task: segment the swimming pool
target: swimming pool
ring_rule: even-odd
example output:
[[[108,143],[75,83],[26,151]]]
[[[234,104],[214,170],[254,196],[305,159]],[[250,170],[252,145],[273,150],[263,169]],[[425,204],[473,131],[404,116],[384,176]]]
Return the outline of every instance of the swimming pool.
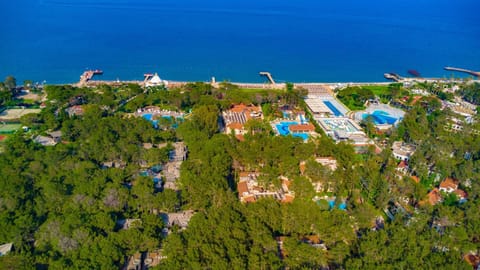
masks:
[[[323,100],[323,103],[333,112],[335,116],[343,116],[343,114],[332,104],[333,103],[327,100]]]
[[[158,128],[158,120],[152,120],[152,116],[153,118],[152,114],[148,113],[147,114],[143,114],[142,117],[148,121],[150,121],[154,127],[154,128]]]
[[[147,114],[143,114],[142,117],[147,120],[150,121],[152,120],[152,114],[148,113]]]
[[[280,135],[285,136],[289,134],[290,134],[289,127],[291,125],[296,125],[299,123],[297,122],[281,122],[278,124],[276,124],[276,127]]]
[[[392,116],[387,112],[380,110],[376,110],[369,114],[363,114],[362,117],[365,120],[369,115],[372,116],[373,120],[376,125],[384,124],[388,124],[393,125],[398,119]]]
[[[302,140],[307,140],[309,136],[308,134],[304,133],[291,133],[289,129],[289,126],[292,125],[298,125],[298,122],[294,122],[292,121],[290,122],[281,122],[275,125],[277,130],[280,135],[285,136],[289,135],[290,134],[294,137],[298,137],[304,139]]]
[[[345,201],[343,201],[338,204],[337,208],[341,210],[346,210],[347,206]],[[335,206],[335,200],[330,200],[329,202],[328,200],[330,210],[332,210]]]
[[[302,140],[307,140],[309,137],[309,135],[305,133],[292,133],[293,138],[294,137],[298,137],[304,139]]]

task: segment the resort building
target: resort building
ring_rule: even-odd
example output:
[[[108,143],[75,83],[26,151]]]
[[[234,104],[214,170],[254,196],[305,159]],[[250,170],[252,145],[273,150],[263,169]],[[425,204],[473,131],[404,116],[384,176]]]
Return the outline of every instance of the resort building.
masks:
[[[125,270],[142,270],[149,269],[156,266],[160,264],[161,260],[166,259],[166,256],[164,256],[162,250],[155,250],[151,252],[137,252],[133,255],[129,257],[126,257],[125,263],[123,267],[120,269]]]
[[[322,118],[317,120],[324,132],[331,137],[337,142],[346,141],[351,142],[355,146],[366,146],[372,143],[370,139],[368,139],[360,126],[352,120],[348,118]]]
[[[191,210],[181,211],[183,212],[173,213],[160,213],[160,216],[165,225],[166,229],[168,230],[175,226],[178,226],[180,230],[182,230],[186,229],[190,220],[195,213],[195,211]]]
[[[183,142],[177,142],[173,144],[174,149],[169,152],[169,162],[163,165],[163,169],[160,175],[162,176],[163,182],[163,188],[177,190],[177,186],[176,181],[180,176],[180,169],[182,162],[186,160],[187,156],[188,150],[186,146]]]
[[[326,85],[310,84],[312,85],[304,84],[301,86],[306,89],[307,89],[309,97],[310,96],[333,96],[334,93],[330,87],[331,86]]]
[[[331,95],[315,96],[310,95],[305,98],[305,102],[308,108],[312,113],[315,119],[319,118],[328,117],[342,117],[346,115],[349,110],[339,101],[335,97]]]
[[[84,114],[84,107],[83,109],[82,105],[73,105],[75,106],[68,107],[65,111],[70,117],[75,116],[80,116]]]
[[[451,193],[458,189],[458,181],[448,177],[445,180],[440,183],[439,190],[447,193]]]
[[[161,79],[157,73],[153,74],[145,74],[144,77],[145,77],[144,82],[146,87],[165,86],[169,85],[168,84],[168,82]]]
[[[239,198],[242,203],[246,203],[255,202],[261,198],[267,197],[271,197],[282,202],[292,202],[295,196],[293,192],[289,190],[289,188],[291,181],[285,177],[280,177],[281,181],[281,188],[277,188],[272,185],[268,188],[266,188],[259,184],[258,179],[259,173],[253,172],[241,172],[239,177],[239,181],[237,185],[237,189],[239,196]]]
[[[307,124],[296,124],[288,126],[289,131],[292,133],[310,133],[315,131],[315,127],[314,125],[310,123],[305,123]]]
[[[304,100],[308,108],[312,113],[314,118],[323,117],[329,117],[331,116],[331,112],[327,107],[322,101],[323,100],[316,98],[312,97],[308,97]]]
[[[135,254],[127,258],[125,265],[123,269],[128,270],[141,270],[142,268],[142,253],[138,252],[135,253]]]
[[[450,194],[452,193],[456,195],[459,203],[462,203],[466,201],[468,197],[468,194],[464,191],[462,189],[458,189],[459,181],[455,179],[448,177],[443,181],[441,182],[438,188],[434,188],[428,195],[428,202],[432,205],[434,205],[438,203],[443,201],[442,194],[442,192]]]
[[[412,144],[408,144],[401,141],[397,141],[393,143],[392,148],[393,154],[396,159],[401,160],[408,161],[415,151],[417,147]]]
[[[247,106],[243,104],[239,104],[232,107],[232,108],[222,113],[223,118],[225,123],[225,134],[231,134],[232,132],[236,135],[243,135],[248,131],[243,127],[247,121],[251,119],[263,119],[263,114],[260,106],[255,106],[251,105]]]
[[[9,243],[1,245],[0,246],[0,256],[3,256],[7,254],[11,251],[13,247],[13,243]]]
[[[116,226],[118,229],[127,230],[131,228],[141,227],[142,223],[141,219],[120,219],[116,221]]]
[[[433,190],[429,192],[427,196],[428,196],[428,203],[431,205],[435,205],[443,201],[442,196],[441,198],[440,190],[439,192],[438,188],[434,188]]]
[[[39,135],[35,137],[33,141],[44,146],[53,146],[57,144],[57,143],[52,137],[48,136]]]
[[[461,203],[466,201],[468,197],[468,194],[464,191],[460,189],[458,189],[453,192],[454,193],[456,194],[459,201]]]
[[[42,135],[39,135],[34,138],[33,141],[40,144],[44,146],[53,146],[60,142],[61,142],[62,132],[60,131],[55,131],[51,132],[48,132],[46,136]]]
[[[401,160],[397,166],[396,171],[401,174],[398,176],[401,176],[407,174],[409,172],[409,168],[408,164],[405,160]]]
[[[296,121],[278,121],[278,120],[271,123],[272,128],[278,136],[279,135],[284,136],[291,135],[295,137],[299,137],[306,140],[311,136],[315,136],[316,134],[314,125],[308,122],[300,123]]]
[[[474,122],[473,117],[467,117],[463,120],[453,117],[448,117],[446,122],[444,126],[444,130],[451,132],[455,132],[455,133],[464,131],[465,130],[465,126],[469,127],[468,124],[472,124]],[[469,129],[468,127],[466,130],[476,135],[480,135],[480,131],[476,129],[471,128],[471,125]]]
[[[335,171],[337,168],[337,160],[332,157],[319,157],[321,158],[316,158],[315,161],[323,166],[328,168],[333,171]]]

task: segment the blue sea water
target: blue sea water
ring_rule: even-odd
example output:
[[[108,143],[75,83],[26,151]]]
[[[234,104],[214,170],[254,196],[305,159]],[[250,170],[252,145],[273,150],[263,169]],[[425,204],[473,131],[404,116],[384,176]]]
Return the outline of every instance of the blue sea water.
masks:
[[[145,72],[158,72],[161,77],[168,80],[209,80],[212,75],[219,80],[244,81],[264,81],[258,75],[258,71],[270,71],[277,80],[298,82],[311,81],[382,81],[384,71],[405,74],[408,69],[416,69],[424,76],[451,76],[441,68],[448,65],[480,70],[480,20],[477,15],[480,5],[479,0],[382,0],[359,1],[355,0],[321,1],[315,0],[202,0],[31,0],[13,1],[1,0],[0,5],[0,79],[10,74],[15,75],[20,82],[25,79],[54,83],[75,82],[86,68],[105,70],[102,79],[142,79]]]

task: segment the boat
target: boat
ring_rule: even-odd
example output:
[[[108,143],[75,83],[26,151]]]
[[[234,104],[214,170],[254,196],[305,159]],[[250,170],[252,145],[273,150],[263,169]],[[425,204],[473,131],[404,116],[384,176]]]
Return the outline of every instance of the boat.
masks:
[[[417,71],[412,69],[407,71],[408,73],[409,74],[413,76],[413,77],[417,77],[417,78],[421,77],[421,74]]]

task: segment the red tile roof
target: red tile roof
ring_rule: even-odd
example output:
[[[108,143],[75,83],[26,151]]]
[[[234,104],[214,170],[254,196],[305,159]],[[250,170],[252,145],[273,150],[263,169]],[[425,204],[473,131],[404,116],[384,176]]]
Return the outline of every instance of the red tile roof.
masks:
[[[243,124],[235,122],[231,123],[226,126],[228,127],[235,130],[239,130],[243,129]]]
[[[469,264],[475,268],[473,269],[477,269],[477,268],[480,264],[480,257],[478,255],[472,254],[467,254],[464,256],[464,260]]]
[[[254,196],[252,195],[248,195],[242,198],[245,200],[243,201],[247,203],[252,202],[256,202],[256,200]]]
[[[289,203],[293,201],[295,197],[293,196],[295,195],[289,194],[285,194],[285,196],[282,201],[284,203]]]
[[[458,181],[454,179],[447,177],[445,180],[440,183],[440,188],[450,189],[454,189],[454,190],[458,188]]]
[[[460,189],[456,189],[454,192],[459,198],[460,199],[466,199],[468,196],[468,194],[464,191]]]
[[[420,179],[416,176],[411,176],[411,179],[417,183],[421,182],[420,181]]]
[[[320,244],[321,242],[320,237],[317,235],[306,235],[308,236],[304,236],[303,240],[312,244]]]
[[[300,162],[299,168],[302,175],[304,174],[306,167],[306,163],[307,162],[304,161]]]
[[[441,195],[438,189],[436,188],[429,193],[428,194],[428,202],[432,205],[434,205],[442,201]]]
[[[238,140],[242,142],[246,140],[245,139],[243,135],[242,134],[238,134],[234,136],[238,139],[236,140]]]
[[[247,183],[248,182],[242,181],[238,183],[237,188],[239,194],[241,197],[244,192],[249,192]]]
[[[403,160],[397,165],[397,168],[404,168],[408,167],[407,163]]]
[[[315,126],[313,124],[309,123],[307,124],[303,124],[291,125],[289,126],[289,130],[292,132],[310,132],[315,130]]]
[[[287,179],[282,179],[282,184],[284,184],[288,189],[290,187],[291,183],[291,181]]]

